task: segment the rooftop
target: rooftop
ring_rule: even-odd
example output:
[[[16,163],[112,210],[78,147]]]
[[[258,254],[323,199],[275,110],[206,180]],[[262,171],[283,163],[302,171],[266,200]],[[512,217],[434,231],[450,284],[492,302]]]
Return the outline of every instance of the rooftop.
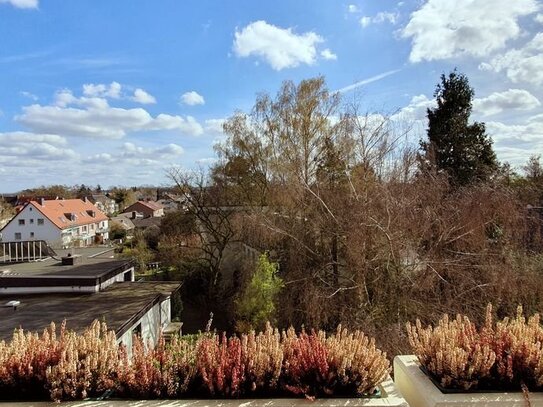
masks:
[[[89,201],[84,201],[80,199],[59,199],[55,200],[45,200],[40,203],[35,201],[28,202],[32,205],[59,228],[62,229],[108,220],[107,216],[99,210]]]
[[[91,294],[52,294],[0,295],[0,340],[6,340],[12,337],[14,329],[22,328],[28,331],[40,332],[52,322],[59,324],[65,319],[68,329],[81,332],[96,319],[105,321],[110,329],[114,330],[118,338],[125,332],[155,304],[179,289],[181,283],[175,282],[119,282],[113,284],[103,291]],[[10,301],[20,301],[16,309],[5,305]]]
[[[77,275],[81,274],[88,275],[90,274],[99,275],[100,271],[104,269],[104,263],[111,263],[119,260],[116,256],[113,248],[104,246],[96,246],[94,247],[64,249],[54,249],[57,254],[56,258],[51,257],[41,261],[16,263],[8,263],[0,264],[0,280],[3,276],[14,275],[20,276],[57,275]],[[61,258],[70,255],[75,256],[80,256],[80,263],[72,266],[62,265]],[[98,267],[91,267],[98,264],[102,265]],[[98,270],[93,273],[92,270]]]

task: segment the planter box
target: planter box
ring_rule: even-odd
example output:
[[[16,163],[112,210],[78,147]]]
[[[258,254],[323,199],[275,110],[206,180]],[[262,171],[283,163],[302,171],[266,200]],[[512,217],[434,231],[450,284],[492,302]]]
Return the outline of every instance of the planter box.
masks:
[[[393,381],[390,379],[382,383],[381,388],[382,398],[341,398],[319,399],[312,401],[305,399],[247,399],[227,400],[223,399],[207,400],[112,400],[68,402],[59,404],[50,402],[0,402],[0,407],[113,407],[305,407],[340,407],[344,406],[353,407],[361,406],[372,407],[408,407],[408,405],[396,388]]]
[[[416,356],[412,355],[405,356],[396,356],[394,360],[394,371],[395,383],[398,389],[405,398],[411,407],[464,407],[473,406],[496,407],[526,407],[527,405],[524,395],[520,392],[498,393],[467,393],[445,394],[441,392],[421,370]],[[529,398],[532,406],[543,406],[543,393],[530,393]]]

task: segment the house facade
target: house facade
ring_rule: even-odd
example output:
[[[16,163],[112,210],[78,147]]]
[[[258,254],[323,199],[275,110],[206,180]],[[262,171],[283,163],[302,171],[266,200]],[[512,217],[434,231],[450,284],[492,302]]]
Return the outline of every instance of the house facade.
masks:
[[[101,243],[108,240],[109,222],[107,216],[96,208],[91,202],[78,199],[72,199],[64,200],[53,200],[29,201],[11,220],[0,232],[2,242],[43,240],[53,247],[67,247],[73,245],[86,246],[96,243]]]
[[[164,207],[157,202],[151,201],[139,201],[129,206],[122,211],[127,214],[134,213],[142,213],[144,218],[153,217],[160,217],[164,216]]]
[[[87,197],[88,200],[92,203],[102,212],[109,216],[110,216],[119,211],[119,205],[112,199],[103,194],[94,194]]]

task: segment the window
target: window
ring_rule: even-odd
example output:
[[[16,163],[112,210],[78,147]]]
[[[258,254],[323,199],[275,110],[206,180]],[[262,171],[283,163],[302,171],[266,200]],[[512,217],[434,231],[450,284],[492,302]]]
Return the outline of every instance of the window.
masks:
[[[87,232],[87,226],[83,226],[82,228],[82,232]]]
[[[15,240],[21,240],[22,238],[21,233],[15,233]]]
[[[44,219],[42,218],[38,218],[37,220],[37,224],[40,225],[44,225]]]
[[[34,232],[31,232],[30,234],[30,238],[34,238]]]
[[[34,223],[34,219],[30,219],[30,224],[33,224]]]
[[[19,225],[25,225],[25,219],[19,219],[18,222]]]

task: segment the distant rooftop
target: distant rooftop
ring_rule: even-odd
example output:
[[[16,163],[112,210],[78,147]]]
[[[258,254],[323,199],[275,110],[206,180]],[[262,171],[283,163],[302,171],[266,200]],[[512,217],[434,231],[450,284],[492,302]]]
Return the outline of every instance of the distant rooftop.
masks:
[[[110,329],[114,330],[118,338],[129,329],[149,310],[181,287],[179,282],[117,282],[100,292],[91,294],[20,294],[0,295],[0,340],[8,340],[12,337],[14,329],[22,328],[27,331],[40,332],[52,322],[60,325],[66,319],[68,329],[81,332],[96,319],[105,321]],[[16,309],[5,305],[12,300],[21,302]]]

